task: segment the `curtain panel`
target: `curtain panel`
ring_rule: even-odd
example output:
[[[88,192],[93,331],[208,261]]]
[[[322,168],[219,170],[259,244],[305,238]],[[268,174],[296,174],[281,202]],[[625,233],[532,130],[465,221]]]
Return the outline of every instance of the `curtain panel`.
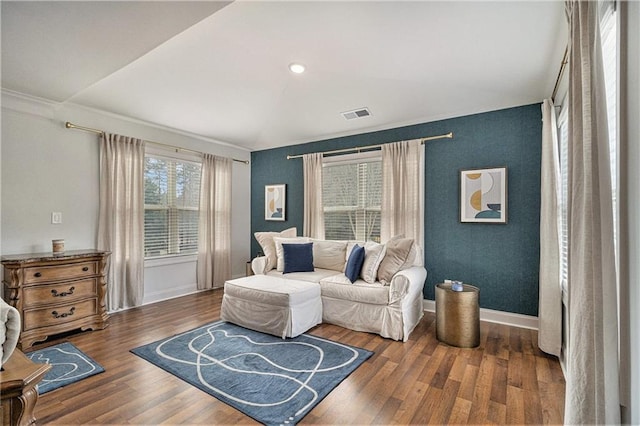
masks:
[[[562,341],[562,297],[560,264],[561,242],[560,233],[561,227],[560,190],[561,186],[558,135],[555,109],[551,99],[545,99],[542,106],[543,125],[542,130],[540,235],[539,300],[539,320],[538,345],[541,350],[552,355],[560,356]]]
[[[100,143],[100,199],[98,233],[98,248],[111,252],[108,268],[107,309],[113,311],[137,306],[142,303],[144,290],[144,141],[137,139],[103,132]]]
[[[397,235],[403,235],[407,238],[412,238],[420,246],[424,246],[424,148],[420,139],[382,144],[383,191],[382,195],[381,218],[381,241],[385,242]]]
[[[323,187],[322,175],[323,155],[322,153],[303,154],[304,188],[303,235],[312,238],[321,239],[325,239],[324,215],[322,195]]]
[[[569,303],[568,312],[569,319],[565,424],[620,424],[617,293],[614,251],[612,199],[604,78],[599,28],[601,2],[570,1],[566,3],[570,30],[570,58],[568,120],[569,163],[568,167],[569,189],[568,218],[569,231],[568,294]]]
[[[200,188],[197,275],[197,288],[201,290],[206,289],[223,287],[225,281],[231,277],[231,191],[232,159],[203,154]]]

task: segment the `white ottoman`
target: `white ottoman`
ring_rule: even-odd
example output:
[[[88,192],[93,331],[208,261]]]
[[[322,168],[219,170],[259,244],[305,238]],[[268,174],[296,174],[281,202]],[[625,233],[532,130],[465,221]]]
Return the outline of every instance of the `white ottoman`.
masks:
[[[267,275],[254,275],[225,282],[223,299],[221,309],[221,319],[254,330],[286,338],[298,336],[314,326],[322,322],[322,304],[319,284]]]

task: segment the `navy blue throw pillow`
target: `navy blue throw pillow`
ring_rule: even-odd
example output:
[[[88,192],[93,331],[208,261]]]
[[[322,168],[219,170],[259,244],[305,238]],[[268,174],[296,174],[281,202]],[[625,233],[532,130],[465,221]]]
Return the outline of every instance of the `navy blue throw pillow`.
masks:
[[[295,272],[314,272],[313,259],[313,243],[291,244],[282,243],[284,262],[284,274]]]
[[[365,248],[356,244],[352,250],[349,256],[345,270],[345,274],[349,280],[353,283],[357,280],[360,275],[361,271],[364,262],[365,254]]]

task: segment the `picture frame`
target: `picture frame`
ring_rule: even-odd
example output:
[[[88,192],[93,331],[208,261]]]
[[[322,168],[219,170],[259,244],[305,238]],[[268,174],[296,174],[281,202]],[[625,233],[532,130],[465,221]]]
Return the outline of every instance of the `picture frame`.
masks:
[[[460,170],[460,183],[459,187],[460,203],[460,223],[485,223],[506,224],[508,215],[507,197],[508,199],[507,186],[508,172],[507,167],[496,167],[492,168],[485,168]]]
[[[270,221],[285,221],[286,217],[286,184],[274,184],[272,185],[265,185],[265,220]]]

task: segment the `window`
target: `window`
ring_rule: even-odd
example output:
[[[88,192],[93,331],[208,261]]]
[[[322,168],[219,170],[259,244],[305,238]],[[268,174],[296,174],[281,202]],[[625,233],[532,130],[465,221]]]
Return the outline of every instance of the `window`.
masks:
[[[379,152],[357,154],[326,158],[323,167],[323,198],[326,239],[341,240],[380,241],[380,222],[382,187],[382,160]]]
[[[617,253],[617,219],[618,215],[617,196],[617,176],[618,172],[617,147],[617,27],[616,14],[612,4],[604,4],[607,8],[601,19],[600,26],[602,53],[607,109],[607,121],[609,136],[609,142],[614,230],[614,247]],[[568,220],[567,213],[568,191],[568,120],[567,105],[563,103],[558,122],[558,139],[560,147],[561,193],[561,206],[562,210],[561,227],[561,270],[562,286],[565,297],[568,286]],[[616,253],[616,263],[618,258]]]
[[[611,172],[612,200],[613,208],[614,236],[614,249],[616,252],[616,263],[618,258],[617,253],[617,215],[618,211],[617,200],[617,172],[618,168],[617,155],[617,23],[615,10],[612,4],[607,8],[601,21],[601,40],[603,60],[603,66],[607,106],[607,117],[609,137],[609,145]]]
[[[197,253],[198,237],[198,215],[201,164],[195,162],[155,155],[146,154],[145,161],[144,201],[145,205],[144,234],[145,259],[166,256],[193,254]]]
[[[568,231],[568,132],[568,109],[565,97],[565,102],[563,102],[560,114],[557,122],[558,128],[558,140],[560,152],[561,190],[561,209],[560,262],[561,284],[563,295],[566,299],[568,284],[568,248],[569,244]]]

